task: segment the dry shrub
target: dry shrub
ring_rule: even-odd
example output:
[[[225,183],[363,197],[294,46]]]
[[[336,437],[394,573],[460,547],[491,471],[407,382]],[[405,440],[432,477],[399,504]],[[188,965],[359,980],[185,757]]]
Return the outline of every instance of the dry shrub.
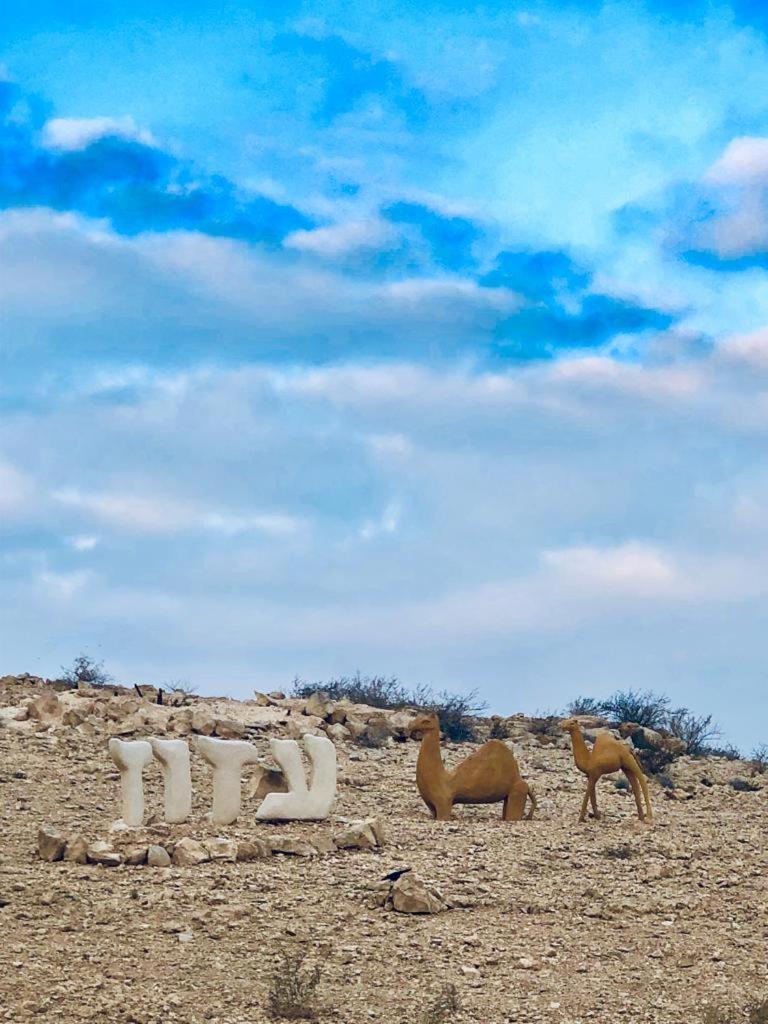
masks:
[[[317,1002],[317,988],[321,978],[321,968],[318,964],[311,968],[304,968],[306,954],[288,952],[283,955],[276,965],[271,979],[266,1007],[268,1016],[275,1020],[316,1020],[319,1014]]]

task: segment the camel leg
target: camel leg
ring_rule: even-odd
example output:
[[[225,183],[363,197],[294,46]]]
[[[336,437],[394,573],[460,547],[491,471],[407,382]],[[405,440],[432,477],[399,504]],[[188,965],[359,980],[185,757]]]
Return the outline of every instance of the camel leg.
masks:
[[[503,821],[519,821],[523,819],[525,805],[528,793],[526,784],[514,786],[510,791],[504,801]]]
[[[590,789],[591,783],[588,783],[587,789],[585,793],[581,808],[579,819],[579,822],[585,822],[587,817],[587,812],[590,795]]]
[[[588,789],[589,798],[592,807],[593,815],[596,820],[599,820],[600,816],[600,812],[598,811],[596,799],[596,789],[597,779],[590,779]]]
[[[631,786],[634,795],[639,819],[642,821],[644,820],[644,815],[642,803],[640,786],[636,775],[632,772],[624,768],[624,773]]]
[[[534,813],[537,807],[537,802],[534,793],[529,785],[527,788],[527,795],[530,800],[531,806],[529,811],[526,817],[527,820],[532,820],[534,816]]]
[[[435,805],[435,819],[439,821],[446,821],[451,820],[452,814],[452,803],[449,801],[441,801]]]
[[[637,779],[642,790],[645,802],[646,809],[645,820],[649,823],[653,821],[653,815],[647,783],[644,775],[641,771],[637,776]]]

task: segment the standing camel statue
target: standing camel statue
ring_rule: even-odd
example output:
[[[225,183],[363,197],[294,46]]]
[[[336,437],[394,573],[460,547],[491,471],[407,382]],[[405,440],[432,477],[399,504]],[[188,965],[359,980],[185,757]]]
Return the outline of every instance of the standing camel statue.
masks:
[[[417,763],[416,778],[419,793],[431,812],[433,819],[443,821],[451,819],[453,804],[477,804],[503,802],[502,820],[518,821],[523,819],[527,798],[532,803],[526,820],[532,819],[537,803],[529,785],[522,778],[514,753],[500,740],[490,740],[469,756],[452,773],[446,770],[441,756],[439,719],[435,713],[419,717],[411,722],[410,733],[422,733],[422,741]]]
[[[588,803],[591,803],[593,814],[596,819],[600,817],[596,801],[596,784],[601,776],[622,770],[630,783],[636,802],[639,820],[652,822],[653,818],[647,781],[635,757],[627,745],[607,732],[598,733],[591,750],[587,746],[578,721],[572,717],[560,722],[561,728],[570,734],[574,758],[577,768],[588,777],[587,791],[583,800],[579,821],[584,822],[587,816]],[[643,808],[641,794],[645,802],[645,814]]]

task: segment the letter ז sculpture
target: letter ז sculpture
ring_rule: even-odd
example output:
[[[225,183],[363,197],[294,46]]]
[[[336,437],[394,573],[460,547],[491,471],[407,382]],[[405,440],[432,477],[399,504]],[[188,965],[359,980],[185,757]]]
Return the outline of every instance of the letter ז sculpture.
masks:
[[[528,784],[523,780],[514,753],[500,740],[490,740],[468,757],[452,772],[445,771],[440,749],[440,727],[437,715],[432,714],[419,717],[410,723],[410,733],[422,733],[422,741],[417,764],[416,779],[419,792],[435,820],[450,820],[453,804],[474,804],[503,802],[503,821],[522,821],[527,799],[532,803],[527,819],[532,819],[536,804],[535,796]]]
[[[143,824],[144,812],[143,769],[152,760],[153,754],[152,746],[146,741],[123,741],[117,738],[111,738],[108,747],[111,758],[120,769],[122,797],[122,819],[129,827],[139,827]]]
[[[270,748],[275,759],[283,770],[289,789],[287,793],[269,792],[258,809],[256,816],[258,820],[322,820],[329,815],[336,792],[336,750],[332,741],[324,737],[307,734],[303,737],[304,746],[312,764],[312,782],[308,789],[297,743],[293,740],[270,739]]]
[[[622,770],[630,783],[635,797],[638,815],[641,821],[652,822],[652,812],[649,793],[646,779],[635,757],[627,745],[607,732],[599,732],[590,751],[586,744],[579,723],[574,717],[560,721],[560,727],[571,735],[574,759],[578,769],[588,777],[588,786],[582,804],[579,821],[586,821],[588,804],[590,801],[595,819],[600,817],[596,802],[596,784],[601,776]],[[645,801],[646,814],[644,814],[640,791]]]

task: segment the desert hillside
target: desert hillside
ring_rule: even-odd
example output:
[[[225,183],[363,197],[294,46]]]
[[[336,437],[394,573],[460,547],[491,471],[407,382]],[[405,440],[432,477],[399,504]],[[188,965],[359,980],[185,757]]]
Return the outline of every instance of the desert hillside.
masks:
[[[261,695],[242,701],[174,695],[160,706],[153,688],[58,689],[27,676],[0,680],[0,997],[0,1021],[117,1024],[257,1024],[264,1021],[277,966],[286,955],[306,953],[306,966],[322,968],[315,1003],[323,1019],[345,1022],[520,1022],[690,1024],[706,1020],[713,1007],[739,1008],[768,992],[768,787],[747,763],[723,758],[676,758],[661,782],[650,778],[655,824],[639,823],[631,793],[606,777],[597,787],[603,818],[576,823],[586,780],[575,768],[567,736],[517,715],[501,725],[539,802],[535,820],[503,824],[499,805],[458,808],[452,822],[431,822],[414,784],[418,742],[408,736],[409,713]],[[245,768],[242,815],[234,826],[215,827],[205,820],[211,801],[209,768],[193,750],[194,814],[183,826],[163,824],[161,774],[154,762],[145,771],[147,822],[143,829],[113,829],[120,814],[119,776],[107,753],[107,738],[218,736],[249,739],[269,761],[269,737],[300,737],[307,729],[330,736],[338,746],[338,796],[331,819],[319,824],[264,824],[255,822],[260,766]],[[393,908],[389,875],[403,872],[425,886],[413,897],[414,914]],[[442,1012],[434,1003],[443,985],[455,986],[461,1009]],[[446,763],[452,766],[476,747],[470,744],[443,744]],[[142,864],[149,847],[162,847],[170,866]],[[375,818],[375,829],[353,824]]]

